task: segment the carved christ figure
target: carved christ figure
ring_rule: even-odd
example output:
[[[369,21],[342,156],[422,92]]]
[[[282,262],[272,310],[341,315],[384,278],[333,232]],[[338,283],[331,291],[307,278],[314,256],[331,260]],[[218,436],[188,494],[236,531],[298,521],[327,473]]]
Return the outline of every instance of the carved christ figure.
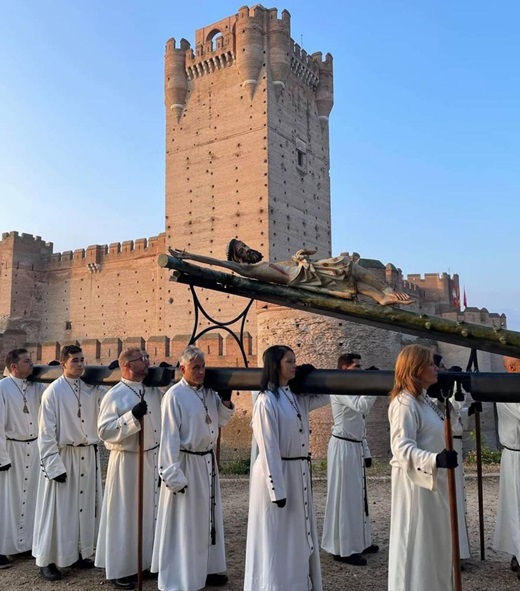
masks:
[[[317,251],[301,249],[293,256],[291,261],[277,262],[262,262],[263,255],[238,239],[231,239],[226,250],[227,260],[220,260],[212,257],[190,253],[183,250],[169,249],[171,255],[181,260],[189,260],[225,268],[245,277],[267,282],[287,285],[317,292],[325,293],[346,299],[354,299],[357,293],[364,294],[382,305],[400,304],[405,305],[414,302],[407,293],[395,291],[369,271],[358,265],[359,256],[355,253],[351,258],[348,253],[332,258],[314,261],[308,257]]]

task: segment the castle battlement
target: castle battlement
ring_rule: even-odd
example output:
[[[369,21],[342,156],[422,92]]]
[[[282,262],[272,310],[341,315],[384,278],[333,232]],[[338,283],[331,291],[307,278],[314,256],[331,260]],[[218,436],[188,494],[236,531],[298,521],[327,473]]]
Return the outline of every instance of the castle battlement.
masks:
[[[142,238],[120,242],[115,242],[108,245],[90,245],[86,249],[82,248],[71,251],[67,251],[51,254],[49,268],[52,270],[57,270],[61,268],[69,268],[73,266],[82,266],[87,265],[92,270],[98,271],[99,267],[95,268],[90,266],[124,261],[125,259],[134,260],[141,254],[144,256],[152,256],[157,255],[163,252],[165,248],[165,234],[162,233],[157,236],[148,238]]]
[[[27,244],[33,245],[37,245],[39,247],[44,247],[47,249],[53,249],[53,243],[44,241],[40,236],[35,236],[31,234],[25,233],[21,233],[21,234],[17,231],[11,231],[2,233],[2,237],[0,243],[4,241],[14,241],[18,242],[22,241]]]

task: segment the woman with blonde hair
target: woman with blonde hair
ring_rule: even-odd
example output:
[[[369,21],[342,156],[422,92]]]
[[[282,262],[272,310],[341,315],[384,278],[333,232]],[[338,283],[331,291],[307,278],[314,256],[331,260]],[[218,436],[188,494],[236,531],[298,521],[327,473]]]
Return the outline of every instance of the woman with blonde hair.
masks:
[[[448,591],[452,590],[451,541],[448,488],[446,468],[457,467],[457,453],[444,448],[444,415],[426,393],[428,387],[437,382],[438,369],[434,363],[432,349],[419,345],[408,345],[400,353],[396,361],[394,386],[390,394],[389,416],[392,457],[392,487],[388,591],[416,591],[427,587],[429,591]]]

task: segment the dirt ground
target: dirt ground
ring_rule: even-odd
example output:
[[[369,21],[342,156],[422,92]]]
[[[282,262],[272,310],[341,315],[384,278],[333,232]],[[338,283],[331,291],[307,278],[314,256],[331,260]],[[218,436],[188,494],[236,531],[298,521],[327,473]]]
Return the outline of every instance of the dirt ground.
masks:
[[[486,561],[480,561],[480,546],[478,530],[478,520],[477,483],[474,477],[468,475],[466,486],[469,526],[473,558],[466,562],[466,569],[462,574],[462,588],[466,591],[506,591],[520,589],[520,582],[509,568],[510,556],[496,553],[491,549],[498,492],[498,477],[489,473],[484,479],[485,537]],[[390,482],[388,477],[370,477],[368,482],[374,542],[381,546],[378,554],[368,556],[369,564],[364,567],[357,567],[335,562],[330,555],[322,552],[321,560],[324,586],[324,591],[382,591],[386,590],[390,502]],[[244,570],[244,558],[247,522],[248,498],[248,477],[222,477],[222,485],[228,566],[229,584],[223,588],[229,591],[238,591],[242,589]],[[13,568],[0,571],[0,589],[11,591],[47,591],[54,590],[88,591],[98,589],[113,589],[112,585],[104,580],[104,571],[96,569],[92,571],[78,571],[71,569],[63,569],[64,577],[62,581],[50,583],[40,579],[33,558],[14,558]],[[326,480],[318,477],[314,482],[314,498],[320,532],[322,527],[326,493]],[[156,581],[145,581],[143,588],[147,591],[156,589]],[[426,580],[423,588],[415,591],[428,591]]]

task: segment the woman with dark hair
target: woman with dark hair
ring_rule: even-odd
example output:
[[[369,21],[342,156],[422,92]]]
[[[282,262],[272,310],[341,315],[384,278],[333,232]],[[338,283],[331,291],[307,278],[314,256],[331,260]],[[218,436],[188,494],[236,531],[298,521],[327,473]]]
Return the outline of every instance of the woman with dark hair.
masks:
[[[409,345],[400,352],[395,366],[395,383],[390,395],[389,417],[392,458],[392,487],[388,591],[415,591],[426,588],[430,591],[452,591],[452,551],[447,477],[446,468],[457,467],[457,453],[444,449],[444,415],[426,393],[427,388],[437,382],[437,367],[434,363],[432,349],[419,345]]]
[[[300,395],[292,392],[289,382],[295,378],[297,371],[294,353],[289,347],[279,345],[268,348],[264,353],[261,389],[253,408],[253,433],[258,446],[258,455],[252,467],[244,591],[321,591],[322,587],[318,539],[312,498],[309,444],[309,411],[329,403],[329,395]]]

